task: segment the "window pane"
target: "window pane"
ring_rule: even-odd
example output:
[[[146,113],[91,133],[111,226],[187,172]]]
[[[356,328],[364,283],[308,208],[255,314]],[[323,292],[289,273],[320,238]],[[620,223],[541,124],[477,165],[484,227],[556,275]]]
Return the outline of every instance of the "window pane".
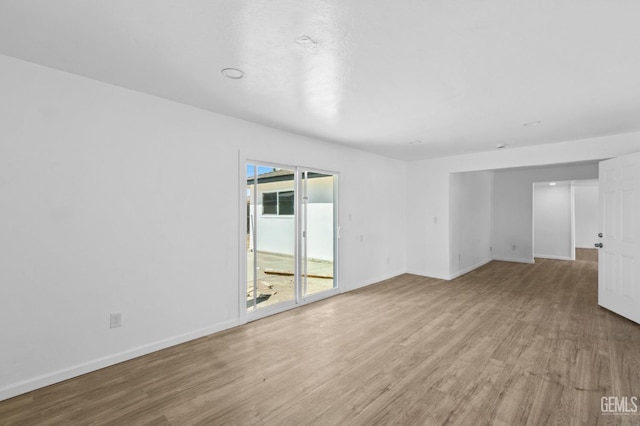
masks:
[[[274,193],[262,193],[262,214],[273,214],[273,215],[277,214],[277,193],[273,192]]]
[[[294,192],[292,191],[279,192],[279,215],[294,215]]]

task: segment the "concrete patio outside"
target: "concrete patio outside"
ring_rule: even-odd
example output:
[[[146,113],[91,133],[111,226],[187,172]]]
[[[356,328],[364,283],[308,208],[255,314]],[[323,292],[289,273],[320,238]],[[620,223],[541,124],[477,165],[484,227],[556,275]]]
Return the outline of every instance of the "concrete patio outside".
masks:
[[[257,288],[258,308],[264,307],[294,299],[294,259],[291,255],[257,252]],[[320,260],[309,259],[307,263],[307,278],[307,294],[313,294],[333,288],[334,279],[333,262]],[[252,309],[253,299],[253,251],[247,251],[247,307]]]

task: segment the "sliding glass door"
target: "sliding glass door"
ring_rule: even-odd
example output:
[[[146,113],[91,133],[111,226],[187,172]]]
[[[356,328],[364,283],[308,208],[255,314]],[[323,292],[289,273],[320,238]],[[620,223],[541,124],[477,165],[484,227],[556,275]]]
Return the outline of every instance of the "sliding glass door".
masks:
[[[246,306],[248,313],[272,306],[283,306],[303,303],[309,297],[337,289],[336,268],[337,237],[336,210],[337,176],[329,173],[291,167],[281,167],[250,162],[246,166],[246,253],[247,263]]]

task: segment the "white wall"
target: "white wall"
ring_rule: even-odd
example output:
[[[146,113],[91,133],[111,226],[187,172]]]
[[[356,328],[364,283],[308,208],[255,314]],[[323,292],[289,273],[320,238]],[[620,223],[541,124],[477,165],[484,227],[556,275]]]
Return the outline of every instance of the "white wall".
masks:
[[[449,163],[446,159],[441,162],[435,160],[421,161],[409,163],[407,173],[408,179],[407,192],[408,196],[406,216],[407,236],[407,268],[409,273],[439,278],[448,279],[452,276],[450,269],[449,185]]]
[[[599,227],[599,187],[597,183],[582,184],[578,181],[574,187],[575,207],[575,244],[577,248],[589,248],[593,249],[595,243],[599,242],[597,235],[600,232]]]
[[[546,183],[534,185],[533,196],[534,211],[533,215],[534,225],[534,257],[555,259],[570,260],[575,259],[575,254],[572,239],[572,218],[573,214],[572,203],[572,188],[570,183],[563,182],[552,186]]]
[[[242,180],[247,178],[239,165],[244,158],[334,170],[340,173],[340,219],[343,230],[340,245],[340,286],[349,290],[405,272],[405,258],[406,164],[397,161],[245,122],[6,57],[0,56],[0,281],[0,399],[240,323],[240,253],[244,246],[245,212]],[[109,330],[109,312],[122,312],[123,327]]]
[[[417,161],[408,163],[407,176],[407,192],[409,208],[406,212],[407,236],[407,268],[410,273],[447,279],[453,276],[450,264],[449,204],[450,200],[449,173],[549,165],[599,160],[640,151],[640,133],[625,134],[521,148],[509,148],[480,153]],[[527,193],[518,192],[519,183],[514,183],[511,188],[505,188],[510,183],[506,180],[494,181],[494,227],[498,223],[497,218],[506,214],[504,208],[511,206],[518,207],[516,216],[528,206],[520,208],[521,201],[528,205],[529,215],[522,220],[529,223],[523,231],[529,234],[528,239],[519,231],[510,236],[501,231],[501,254],[497,253],[494,240],[494,257],[511,257],[521,261],[532,261],[531,180]],[[528,245],[528,251],[511,252],[510,247],[514,242],[518,248]],[[508,192],[507,198],[495,195],[497,185]]]
[[[451,244],[450,257],[450,273],[452,277],[458,276],[470,271],[490,261],[492,257],[491,252],[492,220],[492,195],[493,173],[486,171],[482,172],[454,173],[450,175],[450,240]]]

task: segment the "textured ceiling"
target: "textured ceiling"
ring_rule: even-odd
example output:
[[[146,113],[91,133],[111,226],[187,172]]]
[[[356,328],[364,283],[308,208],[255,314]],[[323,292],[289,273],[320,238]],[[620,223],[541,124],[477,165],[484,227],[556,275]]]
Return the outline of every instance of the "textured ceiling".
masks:
[[[60,0],[0,1],[0,53],[231,116],[402,159],[415,159],[492,150],[500,143],[508,148],[629,132],[640,130],[640,24],[640,1],[572,0],[543,0],[520,2],[509,0],[407,0],[403,1],[337,0],[137,0]],[[236,81],[223,77],[220,70],[227,67],[243,69],[245,77]],[[539,120],[539,125],[523,125]]]

